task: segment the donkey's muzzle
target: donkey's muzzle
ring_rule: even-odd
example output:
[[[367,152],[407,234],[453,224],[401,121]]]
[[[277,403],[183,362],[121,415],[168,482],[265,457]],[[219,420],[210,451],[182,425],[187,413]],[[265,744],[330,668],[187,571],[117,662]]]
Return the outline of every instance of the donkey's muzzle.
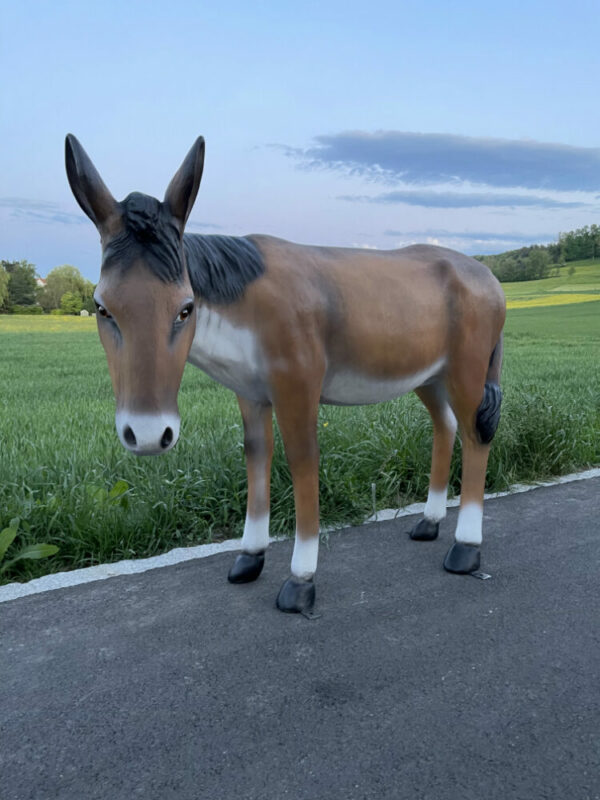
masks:
[[[116,427],[121,442],[126,449],[137,455],[157,455],[168,451],[176,444],[179,435],[180,421],[177,414],[163,413],[151,414],[136,413],[119,410],[116,415]]]

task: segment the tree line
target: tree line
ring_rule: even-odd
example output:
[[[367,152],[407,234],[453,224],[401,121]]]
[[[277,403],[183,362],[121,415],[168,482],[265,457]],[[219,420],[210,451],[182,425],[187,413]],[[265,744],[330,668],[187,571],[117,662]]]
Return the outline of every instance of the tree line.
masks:
[[[43,286],[39,286],[35,266],[27,261],[11,261],[1,260],[0,265],[0,313],[21,313],[40,314],[45,313],[78,314],[83,310],[93,313],[95,309],[93,298],[94,284],[83,277],[76,267],[69,265],[58,266],[49,273]]]
[[[474,257],[486,264],[501,282],[524,281],[550,277],[569,262],[600,257],[600,226],[594,224],[565,233],[560,233],[557,242],[546,245],[533,245],[495,255],[476,256]]]
[[[93,313],[95,309],[93,298],[94,284],[83,277],[75,266],[65,265],[54,268],[48,275],[44,286],[39,286],[35,266],[27,261],[11,261],[1,260],[0,265],[0,313],[53,313],[78,314],[83,310]],[[487,265],[501,282],[534,280],[549,277],[569,262],[600,257],[600,226],[593,224],[559,235],[557,242],[546,245],[533,245],[495,255],[474,256]]]

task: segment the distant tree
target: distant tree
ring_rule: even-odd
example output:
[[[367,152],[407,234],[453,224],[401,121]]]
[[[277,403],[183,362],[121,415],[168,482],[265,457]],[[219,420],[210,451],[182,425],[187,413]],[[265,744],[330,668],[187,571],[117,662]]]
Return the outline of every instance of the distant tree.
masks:
[[[6,305],[9,295],[8,287],[9,283],[9,275],[2,264],[0,264],[0,310],[6,309]]]
[[[524,279],[519,260],[516,255],[506,254],[500,261],[499,265],[502,273],[504,276],[503,281],[516,281]]]
[[[84,278],[76,267],[69,265],[64,265],[55,268],[49,273],[46,279],[46,285],[38,293],[38,301],[45,311],[60,308],[62,297],[67,293],[74,293],[80,296],[84,308],[92,302],[94,287],[92,283]]]
[[[569,276],[573,276],[575,274],[576,270],[575,266],[571,264],[568,270],[568,274]]]
[[[486,256],[484,261],[490,268],[494,274],[501,282],[505,282],[523,280],[520,267],[519,262],[514,253],[506,253],[495,256]]]
[[[590,227],[592,243],[592,258],[594,259],[598,256],[600,256],[600,226],[593,224]]]
[[[72,314],[74,315],[79,314],[83,306],[83,302],[80,294],[76,292],[66,292],[62,297],[60,301],[60,309],[66,314]]]
[[[573,231],[559,233],[558,241],[547,245],[535,245],[492,255],[476,256],[475,258],[488,266],[501,282],[514,281],[533,280],[559,274],[558,270],[570,261],[600,258],[600,225],[593,224]]]
[[[600,255],[600,226],[594,224],[569,232],[560,234],[559,240],[563,249],[563,256],[565,261],[581,260],[586,259],[593,259]]]
[[[0,262],[2,266],[8,274],[9,278],[8,285],[8,296],[7,305],[11,306],[16,305],[33,305],[36,301],[36,273],[34,265],[25,260],[19,261],[3,261]]]
[[[527,260],[526,268],[527,280],[535,280],[548,277],[550,268],[550,257],[547,250],[541,247],[536,247],[531,250]]]
[[[559,238],[559,242],[548,244],[546,248],[553,264],[559,264],[563,259],[562,245]]]
[[[96,306],[93,298],[93,294],[95,287],[91,282],[87,281],[88,289],[86,292],[86,296],[81,299],[83,303],[82,308],[86,310],[91,314],[96,312]]]

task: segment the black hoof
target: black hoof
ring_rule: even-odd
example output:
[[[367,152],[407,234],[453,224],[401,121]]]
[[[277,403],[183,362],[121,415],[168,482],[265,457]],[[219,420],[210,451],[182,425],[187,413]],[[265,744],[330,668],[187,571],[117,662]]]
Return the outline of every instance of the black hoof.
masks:
[[[433,541],[438,537],[439,529],[439,522],[434,522],[423,517],[412,529],[409,533],[409,535],[412,540],[423,541]]]
[[[459,542],[455,542],[446,555],[443,566],[449,572],[461,574],[468,574],[479,569],[480,565],[480,548],[475,545],[470,545]]]
[[[291,576],[284,583],[279,592],[276,603],[279,610],[289,613],[297,613],[308,614],[313,610],[315,599],[315,586],[313,580],[304,580]]]
[[[256,580],[260,575],[264,565],[264,552],[255,554],[245,553],[241,553],[237,555],[236,559],[229,572],[228,577],[229,582],[234,583],[246,583]]]

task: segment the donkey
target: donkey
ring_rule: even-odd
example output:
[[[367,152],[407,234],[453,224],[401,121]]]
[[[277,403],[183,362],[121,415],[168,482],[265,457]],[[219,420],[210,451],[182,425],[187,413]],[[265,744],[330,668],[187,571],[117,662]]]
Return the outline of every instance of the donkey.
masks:
[[[433,448],[429,490],[424,515],[410,533],[413,540],[435,540],[446,511],[448,478],[457,426],[462,441],[462,489],[455,539],[444,560],[445,570],[465,574],[479,569],[485,478],[490,445],[499,421],[501,401],[500,379],[505,299],[499,283],[484,264],[444,247],[418,245],[386,251],[299,245],[263,234],[240,237],[183,233],[201,182],[205,148],[203,137],[198,138],[168,186],[163,201],[135,192],[117,203],[76,137],[66,136],[66,171],[75,199],[100,232],[102,252],[101,276],[95,294],[99,334],[106,353],[116,401],[116,429],[123,446],[136,455],[161,454],[173,448],[179,436],[178,392],[186,360],[236,393],[243,421],[248,484],[247,509],[241,547],[227,577],[232,584],[254,581],[261,573],[269,540],[270,474],[273,446],[272,417],[275,411],[292,477],[297,526],[290,573],[277,596],[277,607],[284,612],[310,613],[314,605],[319,536],[319,453],[317,419],[319,404],[353,405],[378,403],[415,391],[433,419]]]

